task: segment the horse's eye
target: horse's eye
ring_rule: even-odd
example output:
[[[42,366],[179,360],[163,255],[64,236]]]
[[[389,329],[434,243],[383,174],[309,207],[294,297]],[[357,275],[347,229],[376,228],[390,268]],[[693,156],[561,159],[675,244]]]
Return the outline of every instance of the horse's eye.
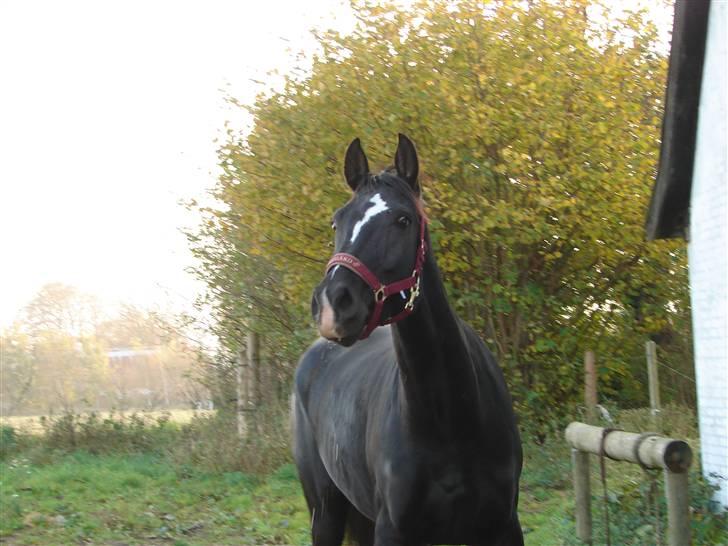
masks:
[[[397,220],[397,223],[402,227],[406,227],[410,225],[411,221],[409,217],[402,215],[404,216],[400,216]]]
[[[331,227],[335,232],[336,228],[336,222],[334,221],[332,221],[331,226]]]

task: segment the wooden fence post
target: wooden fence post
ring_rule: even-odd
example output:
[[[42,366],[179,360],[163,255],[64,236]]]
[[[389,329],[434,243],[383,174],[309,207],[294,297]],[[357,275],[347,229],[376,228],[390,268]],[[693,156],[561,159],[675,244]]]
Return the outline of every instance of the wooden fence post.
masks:
[[[648,378],[652,425],[658,430],[660,425],[659,414],[661,409],[658,372],[657,363],[657,355],[655,342],[650,340],[645,343],[648,372]]]
[[[584,543],[590,545],[592,544],[591,490],[590,489],[590,468],[589,453],[573,448],[571,449],[575,496],[576,514],[576,524],[577,538]]]
[[[688,472],[692,462],[692,450],[686,442],[664,437],[654,434],[643,434],[614,430],[605,435],[606,429],[577,422],[573,422],[566,428],[565,437],[573,451],[599,454],[603,445],[605,455],[614,460],[638,463],[648,468],[663,468],[665,472],[665,491],[668,509],[668,546],[689,546],[691,538],[688,483]],[[585,509],[586,503],[579,503],[579,497],[584,495],[583,485],[578,486],[576,464],[583,464],[572,454],[574,462],[575,492],[577,499],[577,532],[581,533],[579,522],[579,511]],[[582,487],[580,492],[576,487]],[[581,521],[586,521],[582,515]],[[582,469],[579,474],[584,475]]]
[[[690,512],[689,499],[688,476],[687,472],[676,473],[666,468],[664,472],[665,476],[665,493],[667,502],[668,520],[668,546],[685,546],[691,544]]]
[[[595,359],[595,353],[590,350],[585,352],[584,363],[585,391],[584,396],[586,411],[586,418],[587,422],[591,423],[595,422],[596,418],[597,392],[597,379]]]

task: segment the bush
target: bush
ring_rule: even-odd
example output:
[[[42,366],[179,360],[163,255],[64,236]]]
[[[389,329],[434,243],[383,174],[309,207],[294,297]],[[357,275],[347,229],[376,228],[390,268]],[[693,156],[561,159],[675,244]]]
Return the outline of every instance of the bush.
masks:
[[[609,486],[608,501],[612,544],[619,544],[625,546],[640,546],[646,544],[667,544],[667,508],[664,493],[664,482],[662,472],[654,471],[654,491],[650,478],[644,475],[641,479],[627,481],[616,487]],[[694,544],[728,545],[728,520],[725,512],[721,513],[713,513],[714,504],[711,498],[715,489],[704,480],[699,470],[693,469],[689,475],[692,540]],[[596,481],[593,485],[592,511],[593,521],[593,536],[597,544],[605,535],[603,501],[601,494],[601,487]],[[656,519],[655,508],[659,510],[659,523]],[[569,544],[575,546],[580,543],[573,539]],[[658,532],[661,540],[657,540]]]
[[[21,434],[11,427],[3,426],[0,432],[0,457],[21,452],[35,464],[46,464],[54,462],[58,455],[81,451],[96,455],[116,453],[150,453],[160,455],[185,468],[195,467],[212,472],[242,472],[256,474],[267,473],[291,461],[290,438],[287,407],[281,403],[260,409],[251,416],[253,431],[244,443],[238,438],[236,413],[229,411],[220,411],[207,415],[197,415],[188,423],[183,425],[172,423],[169,415],[155,416],[139,413],[128,415],[113,413],[106,416],[95,413],[82,414],[68,413],[55,417],[40,417],[41,434]]]
[[[236,414],[232,412],[220,412],[207,416],[197,416],[188,424],[182,427],[181,440],[169,448],[168,455],[177,464],[190,464],[215,472],[241,472],[257,474],[268,473],[286,463],[291,462],[290,438],[288,422],[288,410],[282,405],[274,405],[258,410],[254,416],[254,428],[256,432],[250,434],[250,438],[242,442],[238,436]]]
[[[561,433],[554,432],[547,435],[538,443],[531,440],[530,436],[524,435],[523,441],[524,457],[523,476],[521,482],[524,488],[565,489],[570,487],[570,478],[571,474],[570,463],[570,450]]]
[[[172,442],[178,429],[177,425],[170,422],[168,413],[156,418],[137,413],[129,415],[111,413],[105,417],[93,412],[86,414],[66,413],[58,417],[41,417],[40,422],[44,433],[41,442],[46,449],[68,452],[82,450],[95,454],[143,452],[161,452]]]
[[[12,426],[4,425],[0,425],[0,460],[4,460],[8,456],[16,450],[18,443],[18,438],[15,430]]]
[[[718,546],[728,546],[728,512],[724,511],[718,513],[716,503],[712,499],[716,486],[706,481],[698,470],[694,470],[690,477],[690,493],[692,516],[692,536],[694,544],[714,544]]]
[[[32,451],[34,447],[38,445],[40,439],[35,435],[31,434],[21,428],[8,425],[0,425],[0,461],[5,461],[10,459],[21,453],[26,453]]]
[[[618,428],[628,431],[635,432],[654,431],[657,427],[659,434],[680,439],[694,439],[699,438],[697,418],[695,410],[686,406],[671,404],[663,407],[658,415],[657,426],[653,423],[652,417],[648,408],[621,410],[615,410],[615,418]]]

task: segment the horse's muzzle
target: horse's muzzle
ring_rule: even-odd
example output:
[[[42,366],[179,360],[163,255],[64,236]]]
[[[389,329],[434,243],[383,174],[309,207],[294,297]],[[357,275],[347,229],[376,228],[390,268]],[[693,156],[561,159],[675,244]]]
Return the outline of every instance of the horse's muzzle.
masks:
[[[357,286],[362,282],[347,271],[342,271],[337,275],[326,279],[315,288],[312,299],[312,315],[321,336],[346,346],[352,345],[359,337],[364,328],[368,310],[365,298],[367,293],[364,287]]]

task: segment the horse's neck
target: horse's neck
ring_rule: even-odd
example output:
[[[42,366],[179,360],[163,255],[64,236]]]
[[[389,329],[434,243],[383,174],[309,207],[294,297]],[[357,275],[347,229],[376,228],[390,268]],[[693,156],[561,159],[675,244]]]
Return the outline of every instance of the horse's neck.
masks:
[[[436,430],[451,435],[455,426],[459,427],[476,416],[480,381],[476,374],[476,369],[457,317],[449,305],[435,260],[429,254],[422,275],[421,298],[413,314],[393,326],[394,341],[404,396],[402,400],[404,413],[413,426],[415,431],[420,430],[431,436]]]

